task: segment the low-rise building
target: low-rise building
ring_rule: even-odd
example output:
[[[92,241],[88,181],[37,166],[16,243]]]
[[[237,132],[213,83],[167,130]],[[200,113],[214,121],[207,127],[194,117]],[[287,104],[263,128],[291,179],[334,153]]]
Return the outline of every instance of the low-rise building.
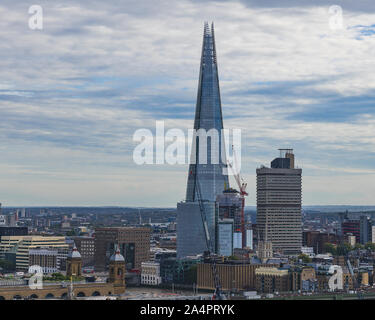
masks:
[[[255,282],[255,272],[257,268],[262,267],[275,267],[279,265],[260,264],[242,263],[244,262],[234,260],[222,263],[217,263],[216,268],[221,282],[222,290],[255,290],[256,285]],[[215,288],[212,273],[212,269],[210,263],[199,263],[197,267],[197,282],[198,288],[203,289],[208,289],[212,290]]]
[[[335,265],[338,265],[342,267],[346,267],[347,265],[346,261],[345,256],[335,256],[333,259],[332,263]]]
[[[6,253],[13,253],[15,256],[16,270],[21,271],[28,271],[29,267],[29,250],[32,249],[42,248],[63,249],[68,249],[68,245],[65,241],[65,237],[24,236],[3,236],[0,241],[0,259],[5,257]]]
[[[256,282],[255,280],[256,287],[256,291],[261,293],[265,293],[284,292],[290,291],[289,282],[289,274],[288,270],[284,269],[280,269],[275,267],[260,267],[255,270],[255,274]]]
[[[301,253],[306,255],[310,257],[314,257],[315,256],[314,252],[314,248],[312,247],[308,247],[304,246],[302,247],[301,248]]]
[[[343,288],[346,290],[354,290],[354,286],[353,279],[350,273],[347,268],[345,268],[343,274]]]
[[[290,275],[290,290],[295,292],[299,291],[304,292],[313,292],[317,291],[318,287],[315,270],[313,267],[305,266],[297,266],[289,269]]]
[[[340,238],[337,234],[325,232],[306,230],[304,231],[303,232],[303,245],[309,247],[313,247],[315,255],[316,254],[324,253],[325,249],[325,244],[327,243],[331,243],[336,244],[340,243]]]
[[[141,265],[141,284],[148,285],[157,285],[161,284],[162,278],[161,280],[160,271],[160,263],[154,262],[142,262]]]
[[[160,270],[162,281],[162,283],[178,283],[182,284],[187,282],[191,283],[195,281],[196,275],[196,271],[193,270],[198,263],[201,262],[201,257],[195,256],[191,257],[187,257],[178,259],[179,258],[167,258],[160,261]]]
[[[41,248],[39,249],[30,249],[29,252],[29,271],[31,266],[39,266],[42,268],[43,274],[53,273],[58,271],[57,260],[57,250],[54,250]]]

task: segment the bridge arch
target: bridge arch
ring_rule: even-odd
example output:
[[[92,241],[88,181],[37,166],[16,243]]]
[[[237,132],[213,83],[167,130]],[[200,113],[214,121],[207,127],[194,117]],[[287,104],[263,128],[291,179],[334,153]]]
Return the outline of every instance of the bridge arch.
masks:
[[[48,293],[45,297],[47,299],[54,298],[54,295],[52,293]]]
[[[85,297],[86,296],[84,292],[83,293],[82,291],[78,293],[77,296],[78,297]]]
[[[67,297],[67,292],[64,292],[61,296],[61,298],[66,299]]]
[[[92,296],[101,296],[101,293],[98,291],[94,291],[92,294]]]
[[[0,296],[0,300],[6,300],[4,296]]]
[[[13,300],[22,300],[22,296],[18,295],[14,295],[13,298]]]
[[[34,294],[33,294],[29,296],[31,297],[29,298],[34,299],[38,299],[38,295]]]

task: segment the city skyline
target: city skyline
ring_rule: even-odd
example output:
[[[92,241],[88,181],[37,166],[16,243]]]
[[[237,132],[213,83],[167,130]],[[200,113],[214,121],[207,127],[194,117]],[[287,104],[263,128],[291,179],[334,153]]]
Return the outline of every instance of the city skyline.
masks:
[[[175,166],[161,165],[137,166],[132,162],[133,134],[137,128],[154,129],[156,120],[165,120],[166,127],[188,129],[193,125],[203,21],[214,20],[219,61],[222,105],[225,128],[242,128],[242,173],[248,185],[247,205],[255,205],[255,170],[276,156],[278,148],[293,148],[298,160],[296,165],[303,168],[303,205],[373,205],[372,192],[375,188],[375,112],[373,107],[375,82],[370,71],[375,64],[373,57],[375,5],[370,2],[358,4],[339,1],[343,11],[343,30],[330,30],[329,22],[332,15],[326,2],[296,1],[287,6],[278,0],[266,6],[257,1],[226,2],[188,1],[154,4],[129,1],[121,6],[93,1],[90,5],[77,1],[67,1],[62,5],[41,1],[44,11],[44,29],[38,31],[27,29],[29,3],[5,1],[0,6],[2,14],[1,49],[3,79],[0,83],[1,150],[0,173],[3,206],[82,206],[94,205],[171,207],[185,198],[187,164]]]

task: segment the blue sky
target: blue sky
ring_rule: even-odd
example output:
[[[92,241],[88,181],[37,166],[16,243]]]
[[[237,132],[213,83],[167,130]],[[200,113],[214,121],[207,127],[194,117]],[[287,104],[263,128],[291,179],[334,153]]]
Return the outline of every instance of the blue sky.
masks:
[[[192,129],[194,113],[204,21],[214,21],[225,128],[242,128],[242,172],[249,185],[248,205],[255,205],[255,169],[276,157],[278,147],[290,147],[295,149],[297,165],[303,169],[303,204],[308,205],[345,204],[374,205],[375,175],[375,4],[371,1],[335,1],[343,9],[343,29],[331,30],[329,23],[331,15],[326,1],[301,0],[283,1],[144,1],[77,1],[38,1],[44,11],[44,30],[28,29],[30,1],[3,0],[0,4],[0,68],[2,76],[0,80],[0,202],[9,206],[42,205],[84,205],[173,206],[185,196],[188,165],[160,165],[138,166],[133,163],[132,153],[136,143],[132,141],[133,132],[140,128],[155,129],[155,120],[164,120],[167,128]]]

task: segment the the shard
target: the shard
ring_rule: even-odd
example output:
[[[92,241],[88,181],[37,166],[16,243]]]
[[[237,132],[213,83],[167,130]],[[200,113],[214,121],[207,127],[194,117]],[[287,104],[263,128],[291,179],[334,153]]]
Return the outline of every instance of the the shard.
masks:
[[[229,187],[228,178],[226,171],[227,167],[222,134],[223,124],[216,53],[213,23],[210,28],[206,22],[204,30],[203,44],[201,60],[198,92],[194,128],[198,134],[193,136],[191,159],[189,167],[187,187],[186,200],[177,204],[177,257],[180,258],[202,254],[207,249],[206,245],[205,230],[203,226],[197,192],[198,187],[204,203],[207,230],[212,241],[211,252],[216,252],[216,228],[218,220],[218,206],[215,198]],[[200,135],[198,131],[206,132],[206,140]],[[201,161],[202,154],[206,154],[206,161]]]
[[[189,167],[186,198],[186,201],[192,202],[197,201],[196,192],[196,183],[199,181],[202,196],[202,200],[215,201],[217,195],[222,194],[223,190],[229,188],[228,176],[225,172],[227,166],[226,161],[223,137],[222,135],[223,123],[217,63],[213,22],[210,26],[205,22],[203,41],[200,70],[198,91],[195,115],[194,130],[204,129],[208,134],[209,138],[204,146],[207,156],[207,162],[200,161],[200,152],[202,151],[199,146],[200,138],[193,136],[191,160]],[[209,133],[217,131],[217,139],[214,143]]]

